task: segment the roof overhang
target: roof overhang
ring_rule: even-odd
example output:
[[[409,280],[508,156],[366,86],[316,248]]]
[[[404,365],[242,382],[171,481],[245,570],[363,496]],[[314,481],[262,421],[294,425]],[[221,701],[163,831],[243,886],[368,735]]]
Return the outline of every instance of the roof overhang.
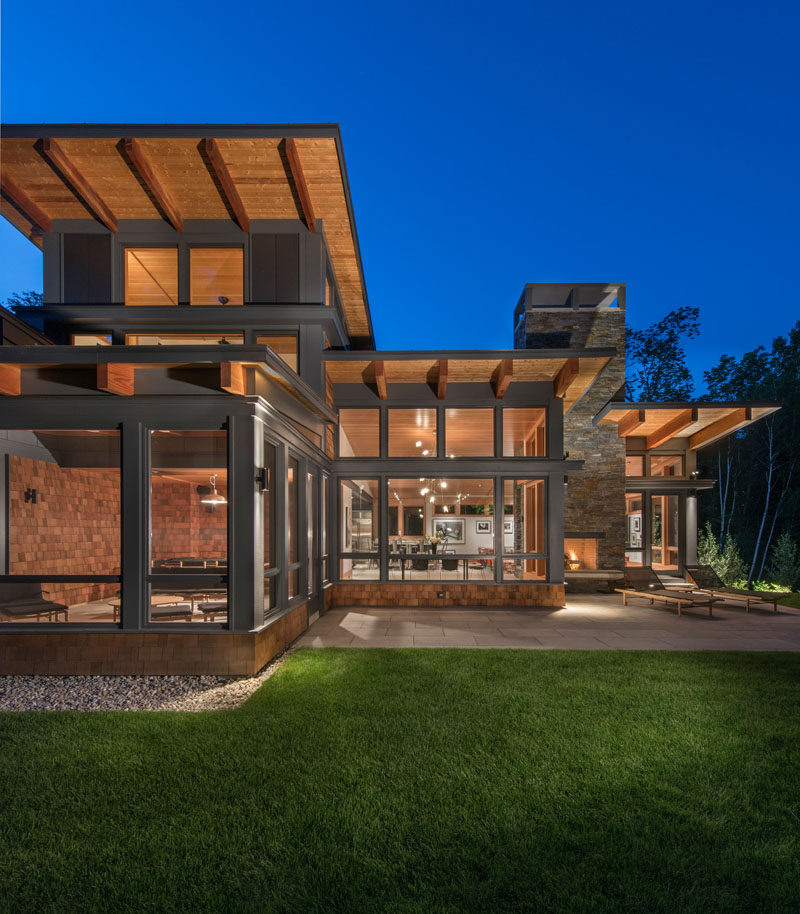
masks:
[[[444,399],[447,385],[451,383],[490,383],[498,399],[502,398],[511,382],[550,382],[553,386],[554,395],[564,399],[564,411],[568,411],[589,388],[617,351],[612,348],[565,349],[462,351],[397,351],[351,352],[327,351],[324,355],[328,379],[334,384],[361,383],[376,388],[381,399],[387,399],[387,384],[427,383],[435,388],[440,399]]]
[[[124,220],[164,219],[180,234],[187,220],[232,219],[246,234],[252,219],[301,220],[313,233],[321,220],[353,345],[375,346],[357,233],[340,132],[337,124],[297,125],[153,125],[99,124],[3,125],[0,147],[3,162],[0,213],[39,247],[42,234],[52,231],[53,220],[97,220],[115,234]]]
[[[687,440],[689,449],[695,450],[716,442],[766,416],[780,410],[780,404],[765,401],[749,402],[703,402],[628,403],[611,401],[594,418],[593,423],[597,426],[616,426],[620,438],[645,437],[646,448],[650,450],[678,438]]]

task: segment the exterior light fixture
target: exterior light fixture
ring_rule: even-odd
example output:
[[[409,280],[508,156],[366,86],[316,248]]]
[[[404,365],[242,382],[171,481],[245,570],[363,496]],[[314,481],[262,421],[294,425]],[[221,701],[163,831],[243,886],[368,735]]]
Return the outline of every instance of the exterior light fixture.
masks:
[[[201,497],[201,503],[214,506],[223,504],[227,504],[227,499],[221,494],[217,492],[216,483],[217,474],[210,475],[211,491]]]

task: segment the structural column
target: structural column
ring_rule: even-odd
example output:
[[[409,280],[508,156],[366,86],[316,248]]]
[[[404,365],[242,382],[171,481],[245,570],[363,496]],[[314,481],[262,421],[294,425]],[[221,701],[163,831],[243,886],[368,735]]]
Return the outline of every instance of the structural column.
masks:
[[[228,509],[229,538],[228,583],[229,627],[235,631],[249,631],[261,622],[264,602],[263,559],[264,540],[262,494],[255,481],[264,462],[263,445],[264,437],[262,421],[252,416],[229,416],[229,464],[231,472]]]
[[[121,442],[121,573],[122,577],[121,598],[121,627],[124,631],[141,629],[148,620],[148,591],[147,576],[149,572],[149,481],[150,470],[149,433],[140,421],[126,421],[122,423]]]

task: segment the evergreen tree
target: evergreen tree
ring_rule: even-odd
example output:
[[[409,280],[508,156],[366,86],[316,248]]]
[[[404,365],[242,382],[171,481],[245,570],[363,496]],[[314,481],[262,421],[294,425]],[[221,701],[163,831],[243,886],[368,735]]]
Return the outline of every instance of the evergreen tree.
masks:
[[[626,329],[627,384],[629,398],[645,402],[687,400],[692,396],[693,382],[687,365],[683,342],[695,338],[699,335],[699,311],[697,307],[683,306],[669,312],[662,320],[643,330]]]
[[[800,590],[800,550],[797,545],[791,538],[788,533],[783,533],[777,540],[771,551],[768,569],[768,582],[793,590]]]

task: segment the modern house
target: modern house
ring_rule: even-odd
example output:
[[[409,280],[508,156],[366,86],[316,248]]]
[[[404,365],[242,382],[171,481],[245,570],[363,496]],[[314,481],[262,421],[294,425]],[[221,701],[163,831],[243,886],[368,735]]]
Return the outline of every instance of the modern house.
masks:
[[[376,349],[339,129],[335,125],[273,126],[10,125],[2,135],[2,215],[43,251],[44,307],[4,312],[0,372],[0,500],[0,673],[253,673],[331,606],[561,606],[568,587],[597,586],[596,571],[646,563],[678,575],[695,554],[698,490],[714,484],[696,476],[696,451],[778,408],[768,403],[633,404],[624,402],[625,285],[620,283],[527,285],[514,311],[514,348],[500,351],[398,351]]]

